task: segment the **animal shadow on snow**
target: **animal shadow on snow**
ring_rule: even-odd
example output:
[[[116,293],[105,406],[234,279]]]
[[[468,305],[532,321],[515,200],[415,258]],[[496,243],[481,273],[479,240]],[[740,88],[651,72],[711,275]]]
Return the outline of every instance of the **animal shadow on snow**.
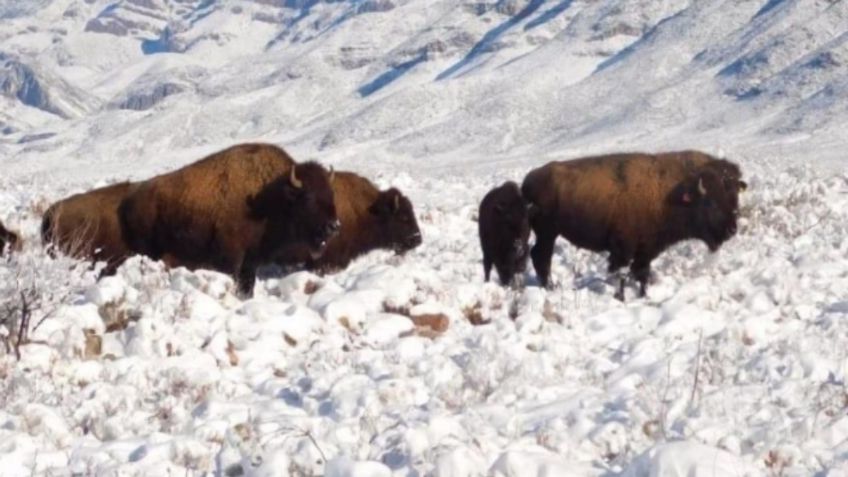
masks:
[[[587,270],[580,272],[575,271],[569,257],[573,256],[575,249],[568,244],[558,240],[554,247],[553,260],[557,261],[560,266],[566,269],[572,270],[573,276],[570,289],[574,291],[587,290],[599,296],[612,296],[613,291],[618,285],[619,274],[611,274],[606,271],[607,254],[592,254],[591,262],[586,266]],[[538,277],[533,269],[533,265],[528,262],[528,267],[525,271],[524,286],[542,287]],[[556,277],[552,270],[552,286],[554,290],[560,290],[566,285],[562,276]],[[636,290],[637,282],[627,273],[626,288]],[[652,269],[648,283],[657,284],[657,276]],[[641,299],[633,294],[632,300]]]

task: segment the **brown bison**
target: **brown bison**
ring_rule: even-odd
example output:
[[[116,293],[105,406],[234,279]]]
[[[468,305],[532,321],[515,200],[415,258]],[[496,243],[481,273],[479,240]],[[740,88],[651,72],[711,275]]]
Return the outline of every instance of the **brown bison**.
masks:
[[[640,295],[644,296],[652,260],[672,244],[685,239],[701,239],[713,251],[735,234],[738,211],[738,192],[746,187],[736,164],[694,150],[660,154],[616,154],[549,163],[528,173],[522,185],[522,194],[531,204],[531,225],[536,235],[536,243],[531,251],[531,257],[541,284],[547,287],[554,241],[560,234],[574,245],[588,250],[609,252],[609,271],[614,272],[629,264],[631,272],[640,285]],[[615,298],[624,300],[624,280],[623,276]]]
[[[511,284],[516,274],[523,274],[526,267],[530,229],[527,205],[516,182],[509,181],[493,189],[486,194],[481,202],[478,217],[478,230],[483,256],[484,275],[487,282],[490,277],[490,273],[493,263],[497,271],[503,285]]]
[[[155,259],[169,258],[170,264],[181,264],[194,268],[208,268],[231,274],[235,279],[242,294],[251,296],[258,266],[271,261],[287,246],[302,244],[315,259],[325,251],[328,242],[339,230],[331,185],[332,178],[325,168],[314,162],[297,164],[283,149],[267,144],[242,144],[220,151],[182,168],[140,183],[119,206],[119,214],[123,237],[131,250]]]
[[[51,205],[44,214],[41,226],[42,243],[56,248],[66,254],[78,258],[106,262],[106,266],[100,275],[113,274],[118,266],[132,253],[123,239],[118,214],[118,209],[121,201],[138,186],[129,182],[122,182],[74,195]]]
[[[304,264],[307,269],[325,272],[346,267],[353,258],[378,248],[392,249],[398,253],[403,253],[420,245],[422,241],[420,232],[410,200],[394,187],[382,192],[367,179],[354,173],[337,171],[332,185],[336,209],[341,224],[340,233],[329,241],[326,251],[320,258],[313,259],[303,247],[290,247],[284,252],[280,262],[284,264]]]
[[[22,243],[19,237],[16,233],[6,229],[2,222],[0,222],[0,256],[3,256],[8,245],[9,251],[17,251],[21,249]]]

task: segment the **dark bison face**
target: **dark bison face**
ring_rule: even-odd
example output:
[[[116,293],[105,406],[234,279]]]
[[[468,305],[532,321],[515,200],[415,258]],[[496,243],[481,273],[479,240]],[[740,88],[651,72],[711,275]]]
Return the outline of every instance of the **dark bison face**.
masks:
[[[387,246],[399,253],[405,252],[418,246],[422,243],[422,237],[414,213],[412,205],[408,198],[395,188],[390,189],[379,193],[378,197],[368,210],[377,218],[382,238]]]
[[[330,239],[337,235],[340,229],[340,223],[337,217],[331,183],[333,174],[328,172],[319,164],[311,162],[296,165],[289,181],[292,186],[293,197],[292,206],[293,218],[300,227],[300,238],[306,241],[313,259],[320,257],[326,249],[327,244]]]
[[[21,243],[17,234],[5,229],[1,223],[0,226],[0,256],[3,256],[8,246],[8,251],[19,251],[21,248]]]
[[[710,162],[703,166],[703,171],[711,171],[720,178],[723,187],[728,194],[728,197],[738,199],[738,194],[744,192],[747,188],[747,183],[741,179],[741,171],[736,163],[721,159],[710,161]]]
[[[299,243],[306,247],[313,258],[319,258],[326,249],[328,241],[340,231],[340,223],[337,217],[331,184],[332,174],[317,163],[307,162],[295,166],[288,175],[277,179],[248,201],[252,218],[267,220],[266,239],[277,252],[280,247],[286,248]]]
[[[688,182],[682,200],[690,207],[696,236],[704,241],[711,251],[716,251],[722,244],[736,233],[737,229],[738,207],[738,193],[741,188],[739,178],[734,178],[732,187],[727,185],[725,178],[713,171],[707,170],[702,172]]]
[[[528,243],[530,233],[529,210],[525,201],[520,194],[516,193],[507,198],[502,198],[495,206],[495,210],[499,217],[499,222],[503,228],[501,232],[506,239],[510,240],[509,245],[508,261],[514,265],[516,272],[521,272],[526,269],[529,248]]]

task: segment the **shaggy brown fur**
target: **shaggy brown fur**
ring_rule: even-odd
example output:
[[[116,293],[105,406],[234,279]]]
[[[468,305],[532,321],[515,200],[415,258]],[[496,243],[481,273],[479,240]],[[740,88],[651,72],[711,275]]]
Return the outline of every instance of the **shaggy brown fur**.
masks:
[[[631,271],[640,284],[640,294],[644,294],[650,271],[650,262],[670,245],[682,240],[694,238],[702,239],[713,251],[735,233],[738,208],[738,191],[743,188],[738,165],[694,151],[685,151],[661,154],[617,154],[550,163],[528,173],[522,186],[522,194],[533,206],[531,225],[537,237],[531,255],[540,283],[547,286],[554,241],[559,234],[575,245],[589,250],[610,252],[609,271],[613,272],[629,264]],[[623,277],[616,297],[623,299]]]
[[[353,258],[378,248],[392,249],[399,253],[405,252],[421,244],[421,236],[411,203],[408,198],[395,188],[381,191],[367,179],[354,173],[337,171],[332,185],[336,209],[341,225],[340,234],[329,241],[326,252],[314,261],[303,247],[289,247],[284,254],[281,263],[288,264],[303,263],[307,269],[325,272],[345,268]]]
[[[233,274],[243,295],[252,294],[257,266],[270,261],[286,246],[301,243],[316,257],[325,251],[327,240],[337,233],[339,226],[336,215],[329,173],[317,163],[296,164],[284,150],[270,144],[242,144],[225,149],[173,172],[161,175],[139,184],[138,188],[125,199],[119,209],[123,237],[133,251],[158,259],[168,256],[171,264],[182,264],[195,268],[208,268]]]
[[[7,230],[1,221],[0,223],[0,257],[2,257],[7,249],[7,244],[9,252],[18,251],[22,248],[22,243],[17,233]]]
[[[530,230],[527,205],[516,182],[509,181],[493,189],[486,194],[480,204],[479,211],[478,231],[482,249],[485,281],[489,280],[491,268],[494,263],[502,284],[506,285],[511,283],[516,274],[523,274],[526,267],[529,234]]]
[[[122,200],[135,189],[136,185],[127,181],[77,194],[57,202],[50,206],[43,216],[41,231],[42,240],[45,245],[51,245],[66,254],[78,258],[107,263],[100,275],[112,275],[116,269],[131,253],[122,236],[118,215],[118,208]]]

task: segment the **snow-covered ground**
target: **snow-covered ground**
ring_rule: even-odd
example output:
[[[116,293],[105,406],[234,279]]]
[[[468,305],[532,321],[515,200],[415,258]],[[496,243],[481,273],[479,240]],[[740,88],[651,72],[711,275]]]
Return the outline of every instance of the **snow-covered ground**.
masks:
[[[17,313],[6,306],[29,304],[34,322],[20,359],[0,344],[0,476],[134,475],[440,477],[848,475],[848,173],[844,127],[848,120],[848,2],[819,0],[556,0],[346,0],[342,1],[196,0],[0,0],[0,220],[25,236],[25,251],[0,264],[0,320]],[[37,239],[41,214],[55,199],[118,180],[148,177],[247,139],[279,143],[295,155],[366,174],[382,186],[397,186],[412,198],[425,243],[403,257],[378,251],[356,260],[347,270],[322,277],[303,272],[281,277],[269,269],[250,301],[236,298],[231,278],[210,271],[188,272],[136,257],[99,283],[85,264],[47,256]],[[678,244],[654,262],[656,280],[645,299],[613,300],[603,257],[558,241],[553,266],[554,290],[540,289],[530,268],[522,290],[483,282],[476,219],[477,204],[488,189],[550,160],[612,150],[659,150],[694,146],[739,162],[750,187],[744,195],[739,233],[715,255],[696,242]],[[10,340],[7,322],[0,322],[0,337]]]

